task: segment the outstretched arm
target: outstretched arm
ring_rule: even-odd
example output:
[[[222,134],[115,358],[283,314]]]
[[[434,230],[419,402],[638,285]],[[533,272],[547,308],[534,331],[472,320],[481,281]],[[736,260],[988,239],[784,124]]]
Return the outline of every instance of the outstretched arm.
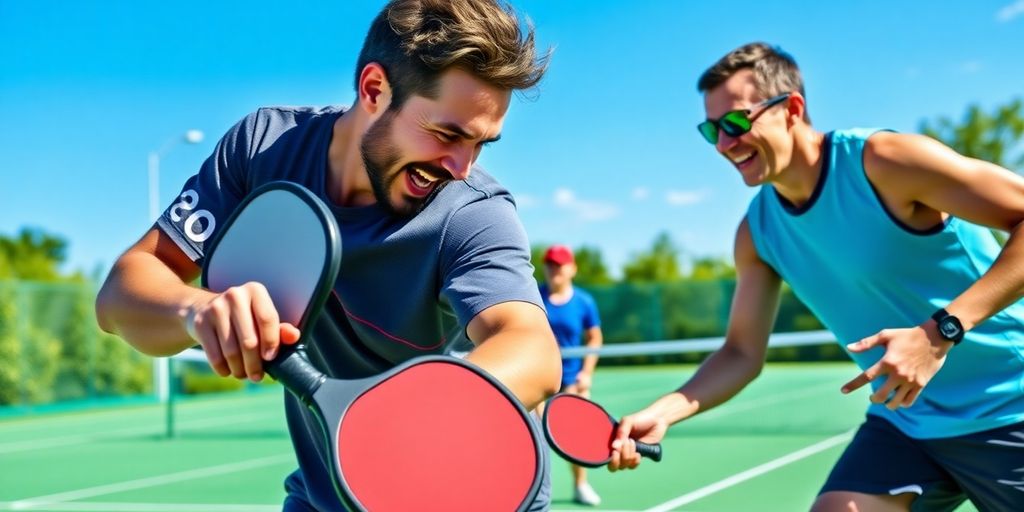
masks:
[[[622,419],[613,444],[613,457],[607,468],[612,471],[635,468],[640,462],[640,456],[635,451],[634,439],[649,443],[660,442],[669,426],[684,419],[717,406],[734,396],[758,375],[763,367],[768,340],[777,311],[781,281],[775,271],[761,260],[755,249],[747,221],[743,220],[737,233],[735,248],[735,256],[738,279],[724,345],[706,359],[692,378],[677,390],[660,398],[646,408]]]

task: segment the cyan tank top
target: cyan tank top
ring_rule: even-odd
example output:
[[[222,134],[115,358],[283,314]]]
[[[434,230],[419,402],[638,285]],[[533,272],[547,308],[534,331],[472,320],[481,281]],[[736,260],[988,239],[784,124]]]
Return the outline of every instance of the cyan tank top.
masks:
[[[886,329],[918,326],[964,291],[990,267],[1001,249],[990,230],[954,217],[928,231],[917,231],[890,215],[865,174],[862,155],[866,140],[878,129],[852,129],[829,133],[824,141],[825,157],[820,179],[809,202],[796,209],[770,186],[763,186],[748,208],[747,219],[759,258],[770,265],[844,345]],[[867,412],[886,418],[913,438],[936,438],[962,435],[1024,421],[1024,301],[1018,301],[969,331],[962,342],[950,350],[944,365],[923,391],[913,407],[891,411],[879,404],[871,404]],[[884,354],[883,346],[864,353],[850,355],[863,370],[871,366]],[[885,375],[872,382],[874,390],[885,383]]]

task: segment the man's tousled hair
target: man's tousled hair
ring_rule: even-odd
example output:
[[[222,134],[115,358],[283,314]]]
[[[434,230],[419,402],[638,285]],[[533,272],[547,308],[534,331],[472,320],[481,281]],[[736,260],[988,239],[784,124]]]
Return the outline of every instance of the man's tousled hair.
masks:
[[[392,90],[392,108],[398,108],[413,94],[434,98],[438,96],[437,84],[442,73],[453,68],[464,70],[487,84],[506,90],[525,90],[536,86],[546,70],[551,51],[537,55],[533,25],[527,24],[524,31],[514,11],[509,5],[497,0],[393,0],[386,5],[371,24],[358,60],[355,79],[357,89],[361,72],[368,63],[375,62],[383,66]]]
[[[791,55],[778,47],[761,42],[754,42],[742,46],[731,51],[706,70],[699,78],[697,86],[699,92],[706,93],[722,84],[740,70],[749,69],[753,71],[755,83],[759,93],[768,98],[789,92],[798,92],[806,98],[802,76],[795,60]],[[805,107],[804,120],[811,122]]]

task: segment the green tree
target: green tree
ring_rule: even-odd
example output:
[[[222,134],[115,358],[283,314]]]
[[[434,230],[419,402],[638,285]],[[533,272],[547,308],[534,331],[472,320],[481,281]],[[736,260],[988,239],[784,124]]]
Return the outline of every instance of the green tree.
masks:
[[[636,254],[626,263],[623,269],[624,281],[632,283],[663,283],[679,281],[682,277],[679,264],[680,249],[675,244],[667,232],[662,232],[655,239],[650,249]]]
[[[67,243],[63,238],[49,234],[40,229],[26,227],[13,237],[0,234],[0,279],[18,279],[38,281],[54,281],[62,279],[58,268],[66,258]]]
[[[736,269],[728,258],[705,257],[694,259],[692,270],[688,278],[694,280],[699,281],[720,280],[724,279],[733,280],[736,278]]]
[[[531,248],[531,262],[534,268],[533,273],[534,278],[539,284],[545,281],[543,265],[544,267],[543,257],[547,247],[546,245],[533,245]]]
[[[977,104],[969,105],[965,114],[959,123],[947,117],[942,117],[931,122],[923,121],[920,126],[920,132],[944,143],[963,155],[993,163],[1018,172],[1024,172],[1024,151],[1021,151],[1021,143],[1024,136],[1024,101],[1018,98],[1005,105],[995,107],[992,113],[987,113]]]
[[[15,288],[12,283],[0,281],[0,405],[14,404],[20,402],[21,389],[19,383],[21,379],[21,347],[18,332]]]
[[[582,246],[574,251],[574,256],[577,267],[577,273],[574,281],[580,285],[591,286],[605,285],[614,282],[609,274],[607,267],[604,262],[602,254],[599,248],[588,246]]]

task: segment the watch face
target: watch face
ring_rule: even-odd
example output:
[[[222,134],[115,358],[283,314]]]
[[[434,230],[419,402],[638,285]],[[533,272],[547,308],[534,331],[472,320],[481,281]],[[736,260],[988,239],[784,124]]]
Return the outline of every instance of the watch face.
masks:
[[[940,330],[942,335],[946,338],[951,339],[956,337],[961,331],[960,326],[952,319],[947,318],[940,322],[938,326]]]

